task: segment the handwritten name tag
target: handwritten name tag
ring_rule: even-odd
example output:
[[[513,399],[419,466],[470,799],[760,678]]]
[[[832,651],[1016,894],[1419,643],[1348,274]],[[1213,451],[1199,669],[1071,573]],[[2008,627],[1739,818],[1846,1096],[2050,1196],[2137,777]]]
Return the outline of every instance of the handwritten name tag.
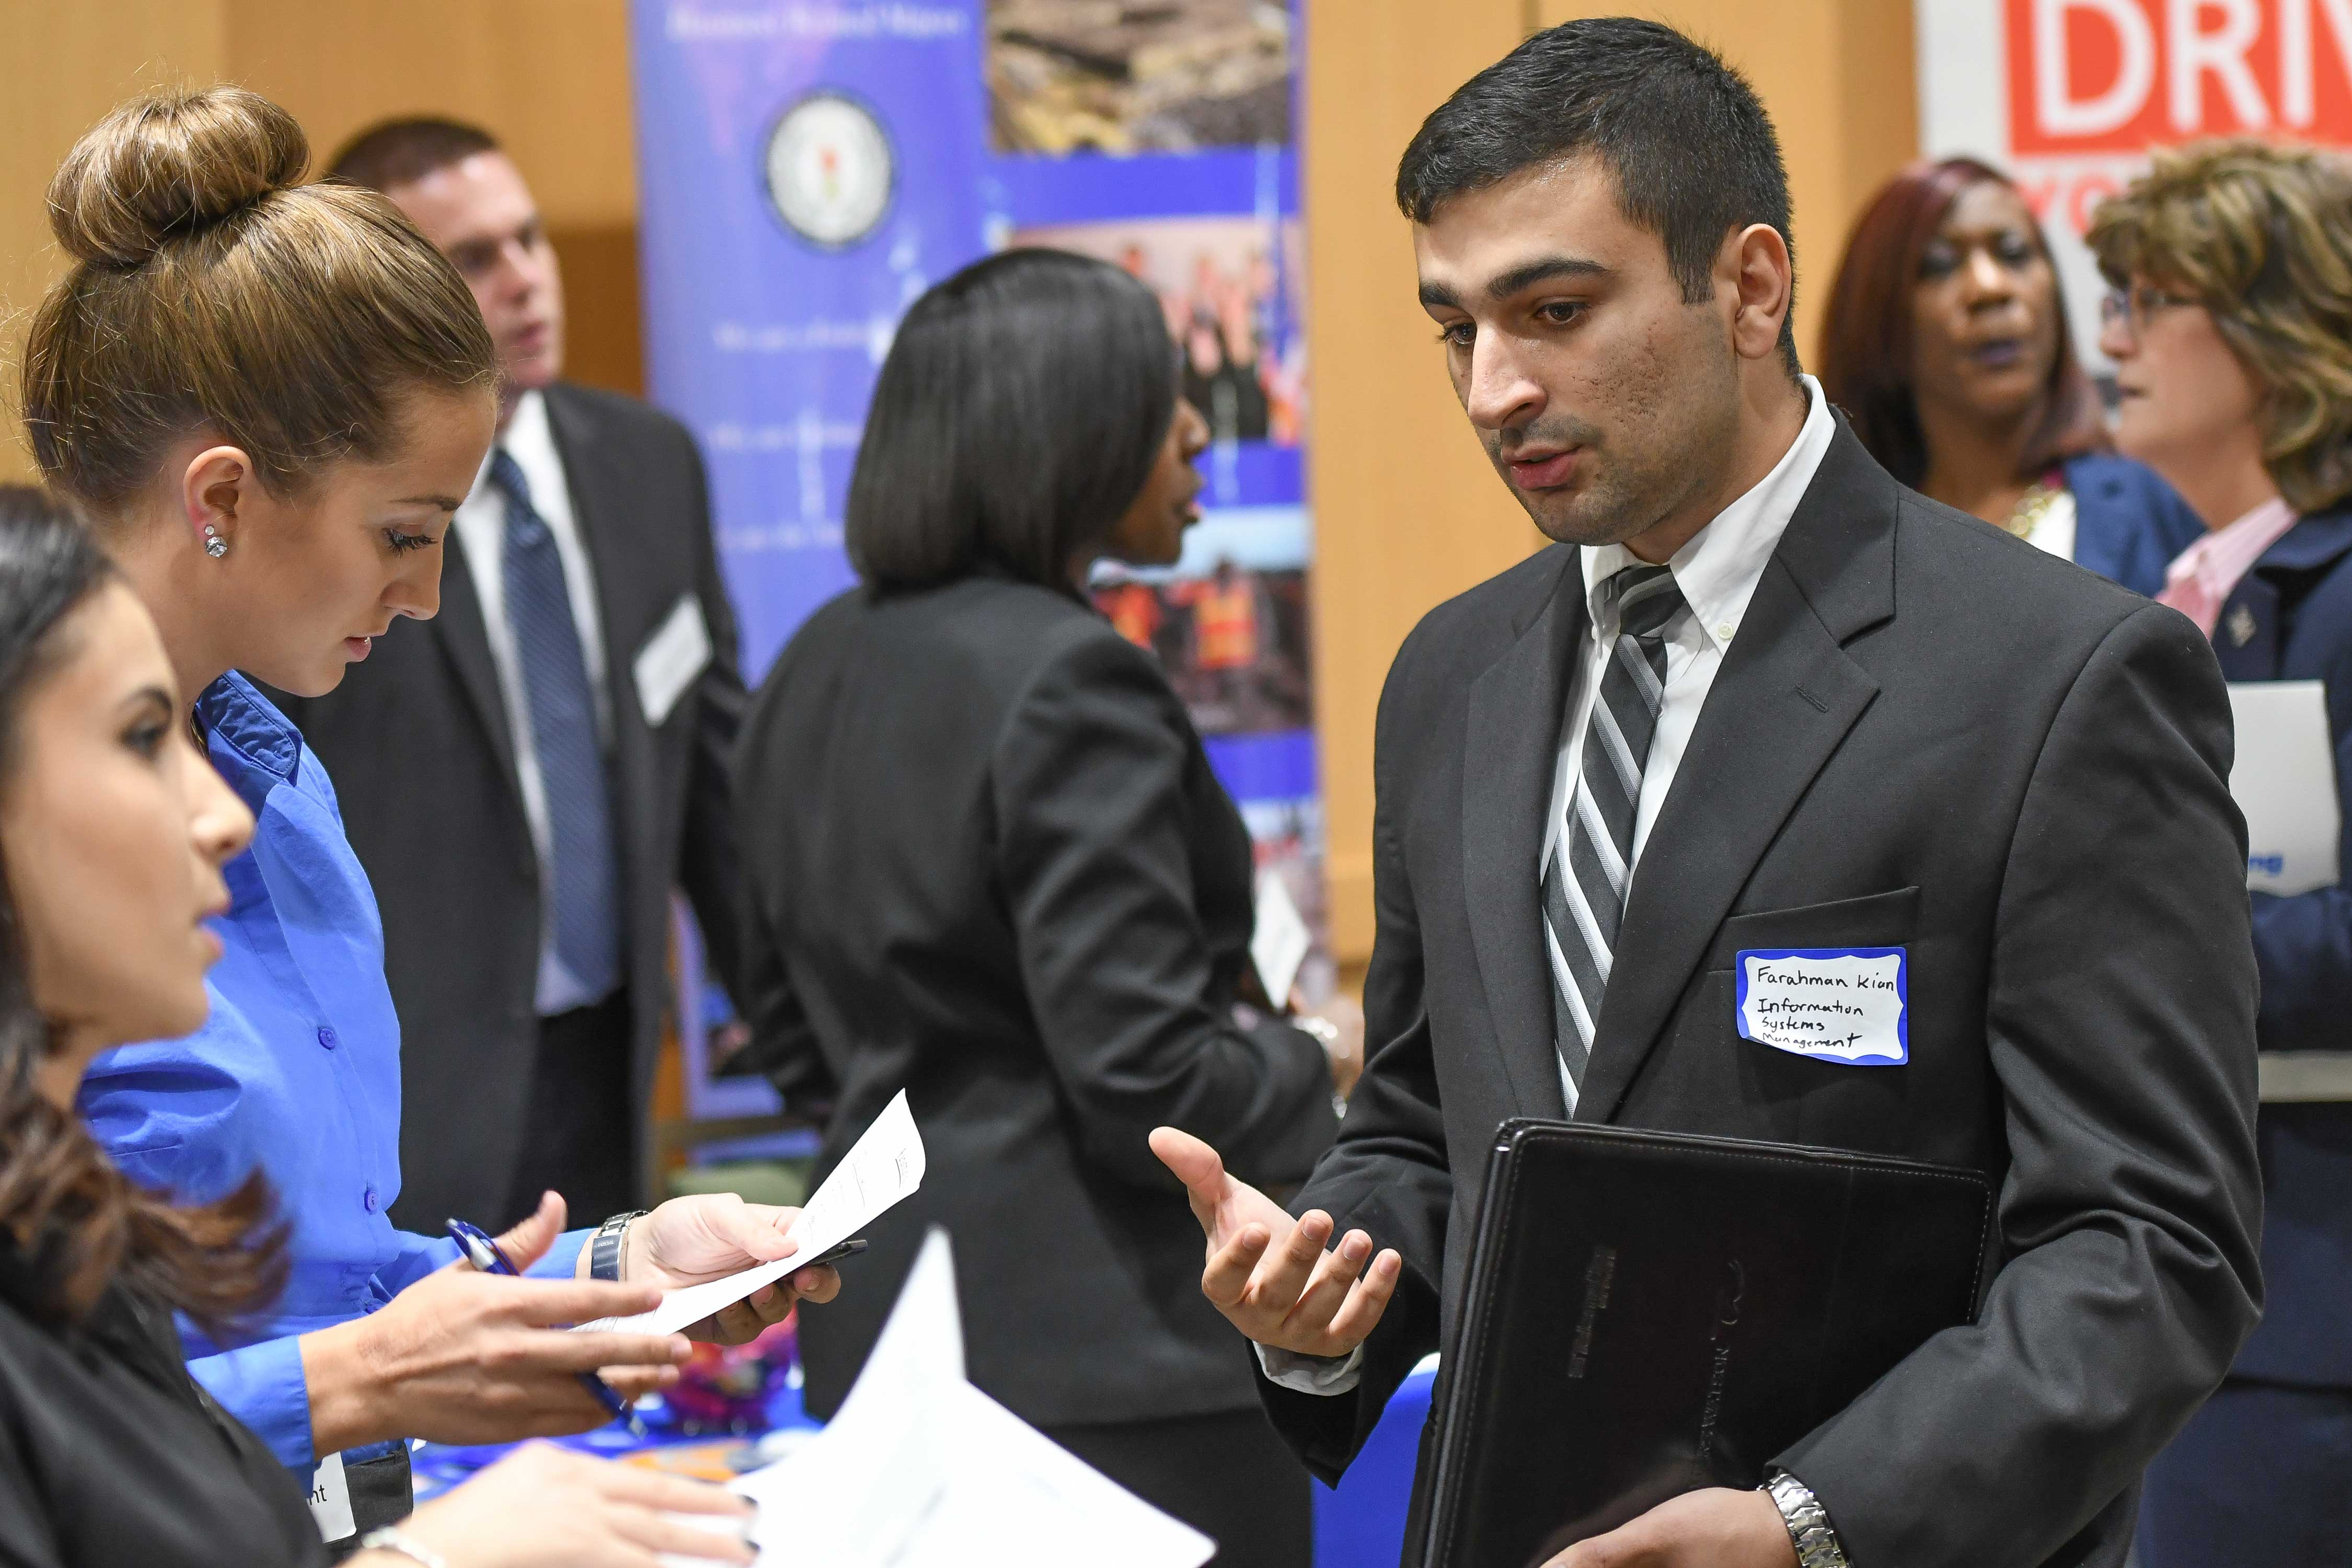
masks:
[[[1857,1066],[1899,1065],[1907,1062],[1907,977],[1905,948],[1743,950],[1737,954],[1736,1026],[1741,1037],[1793,1054]]]

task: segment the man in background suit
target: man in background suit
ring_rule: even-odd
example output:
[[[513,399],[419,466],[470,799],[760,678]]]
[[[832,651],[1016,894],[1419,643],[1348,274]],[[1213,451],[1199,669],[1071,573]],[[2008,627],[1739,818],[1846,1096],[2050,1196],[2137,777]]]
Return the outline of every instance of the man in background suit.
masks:
[[[717,568],[701,460],[686,429],[640,401],[562,382],[564,307],[557,260],[522,174],[486,132],[440,120],[405,120],[374,127],[344,148],[331,174],[384,192],[450,259],[472,287],[501,353],[499,436],[445,547],[438,617],[396,626],[331,696],[283,702],[333,775],[350,837],[374,886],[383,918],[387,971],[404,1029],[403,1190],[394,1218],[428,1231],[452,1215],[502,1224],[553,1187],[587,1223],[638,1205],[646,1184],[643,1142],[666,998],[670,889],[687,889],[719,974],[734,975],[737,848],[727,782],[743,704],[733,617]]]
[[[1764,1488],[1692,1490],[1555,1558],[1554,1568],[1975,1568],[2124,1562],[2141,1469],[2218,1382],[2257,1315],[2254,985],[2226,695],[2210,653],[2188,620],[1895,483],[1797,367],[1786,182],[1772,127],[1748,85],[1708,51],[1655,23],[1576,21],[1537,36],[1435,111],[1405,153],[1397,186],[1454,384],[1497,470],[1555,546],[1432,612],[1401,650],[1383,693],[1376,754],[1376,946],[1366,984],[1368,1061],[1338,1140],[1288,1213],[1224,1173],[1213,1150],[1171,1128],[1153,1133],[1209,1237],[1204,1291],[1260,1348],[1261,1388],[1278,1427],[1327,1479],[1351,1458],[1406,1372],[1453,1331],[1494,1130],[1519,1115],[1838,1147],[1982,1169],[1999,1192],[1998,1236],[1975,1323],[1932,1336],[1847,1408],[1769,1461]],[[1906,950],[1908,1032],[1898,1065],[1864,1066],[1744,1035],[1732,975],[1742,949]]]

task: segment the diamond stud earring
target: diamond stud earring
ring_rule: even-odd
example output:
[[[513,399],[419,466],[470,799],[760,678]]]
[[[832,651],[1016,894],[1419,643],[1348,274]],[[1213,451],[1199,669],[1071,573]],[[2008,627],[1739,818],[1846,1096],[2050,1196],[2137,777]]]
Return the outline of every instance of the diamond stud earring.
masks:
[[[206,522],[203,530],[205,540],[204,549],[206,554],[216,561],[226,554],[229,542],[219,535],[215,525]]]

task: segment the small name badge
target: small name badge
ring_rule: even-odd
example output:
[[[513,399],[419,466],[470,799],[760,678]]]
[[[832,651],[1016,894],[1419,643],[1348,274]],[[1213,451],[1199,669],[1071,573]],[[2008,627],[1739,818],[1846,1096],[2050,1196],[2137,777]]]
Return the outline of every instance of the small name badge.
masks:
[[[329,1454],[314,1469],[310,1479],[309,1505],[322,1539],[329,1542],[345,1540],[356,1533],[352,1506],[341,1453]]]
[[[1743,1038],[1798,1055],[1857,1066],[1901,1065],[1908,1061],[1906,958],[1904,947],[1853,949],[1742,950],[1737,955],[1736,1026]]]
[[[646,640],[634,662],[634,675],[647,728],[658,729],[710,660],[714,649],[698,599],[690,592],[683,594],[665,621]]]

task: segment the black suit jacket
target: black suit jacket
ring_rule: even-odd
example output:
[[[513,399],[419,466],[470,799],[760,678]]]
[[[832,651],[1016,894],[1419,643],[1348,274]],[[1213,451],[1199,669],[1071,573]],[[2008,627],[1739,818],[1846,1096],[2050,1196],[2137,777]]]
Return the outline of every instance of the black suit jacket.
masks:
[[[825,1170],[902,1088],[928,1149],[921,1191],[877,1224],[840,1299],[801,1320],[809,1407],[829,1415],[866,1359],[929,1225],[947,1226],[958,1253],[968,1369],[974,1382],[1034,1424],[1116,1422],[1251,1408],[1254,1379],[1227,1327],[1199,1294],[1202,1239],[1178,1186],[1147,1148],[1149,1130],[1171,1122],[1210,1139],[1255,1180],[1295,1184],[1328,1145],[1335,1127],[1326,1058],[1313,1039],[1277,1022],[1237,1026],[1231,1006],[1253,925],[1253,858],[1248,834],[1157,664],[1067,595],[980,575],[918,594],[849,593],[822,607],[792,640],[754,700],[743,740],[737,795],[751,912],[745,938],[755,1055],[787,1096],[834,1100]]]
[[[2211,653],[2189,620],[1898,486],[1841,425],[1732,641],[1636,870],[1577,1116],[1580,1121],[1842,1147],[1978,1167],[1998,1183],[1998,1243],[1978,1324],[1936,1336],[1845,1411],[1778,1458],[1819,1494],[1855,1563],[1916,1568],[2122,1563],[2140,1469],[2217,1383],[2257,1315],[2254,996],[2241,822],[2228,795],[2231,716]],[[1588,623],[1577,552],[1555,547],[1432,612],[1401,651],[1382,697],[1376,752],[1376,945],[1365,994],[1371,1056],[1335,1148],[1297,1198],[1402,1251],[1406,1269],[1352,1394],[1325,1399],[1261,1385],[1279,1426],[1327,1477],[1350,1458],[1399,1380],[1453,1325],[1491,1135],[1506,1117],[1562,1115],[1536,875],[1560,723]],[[1855,1068],[1747,1043],[1734,1029],[1733,954],[1741,948],[1901,945],[1909,949],[1909,1065]]]
[[[312,700],[276,697],[330,771],[350,838],[373,886],[383,920],[387,973],[403,1030],[402,1194],[392,1212],[397,1224],[435,1234],[449,1215],[503,1224],[536,1058],[542,894],[495,664],[466,553],[454,537],[444,544],[441,611],[429,623],[399,622],[333,693]],[[685,427],[646,404],[614,394],[558,383],[544,396],[599,595],[614,737],[611,774],[625,901],[625,976],[634,1005],[634,1095],[641,1128],[648,1107],[667,992],[668,899],[674,884],[688,892],[719,973],[735,974],[738,857],[727,784],[744,701],[734,621],[716,562],[702,460]],[[688,594],[699,604],[714,650],[709,663],[657,729],[647,726],[632,670],[639,650]],[[614,1157],[641,1163],[642,1148]]]

